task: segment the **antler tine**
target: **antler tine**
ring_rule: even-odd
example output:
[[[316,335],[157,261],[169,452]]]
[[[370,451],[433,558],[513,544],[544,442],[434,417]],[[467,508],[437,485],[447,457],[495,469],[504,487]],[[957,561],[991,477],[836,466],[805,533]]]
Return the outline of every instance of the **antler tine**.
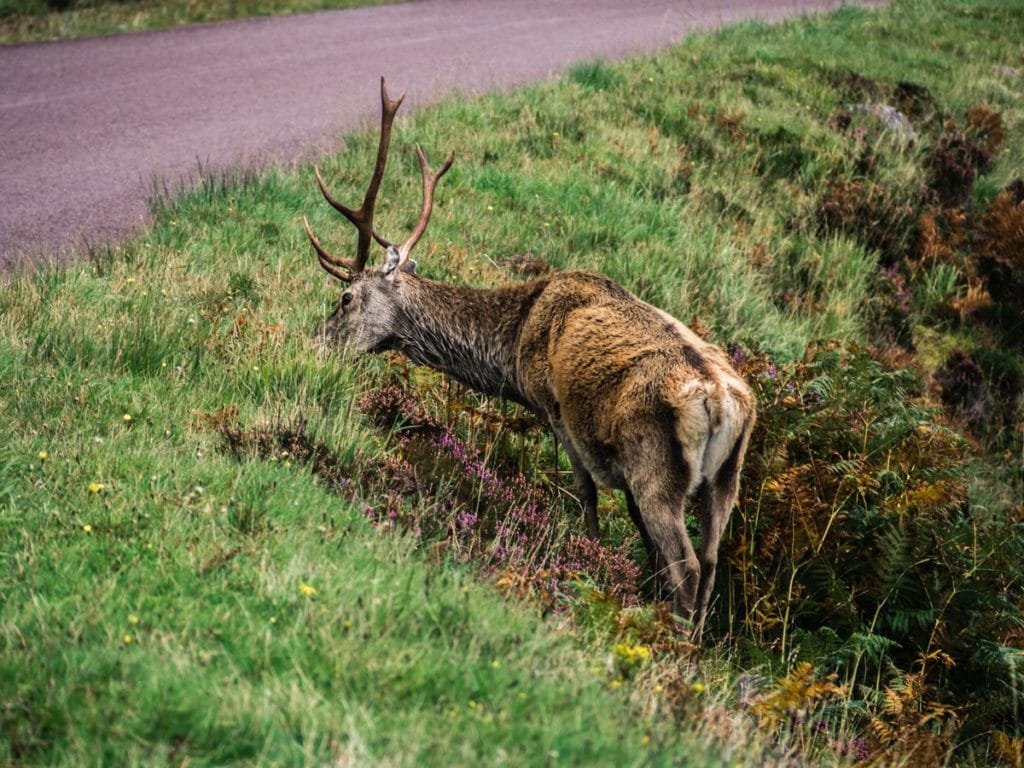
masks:
[[[450,168],[454,159],[454,152],[451,152],[445,161],[436,172],[431,173],[426,155],[418,144],[416,150],[420,165],[423,182],[423,202],[421,214],[418,223],[411,234],[398,248],[402,261],[407,260],[412,250],[424,232],[428,224],[432,210],[434,190],[439,180]]]
[[[391,242],[382,236],[375,230],[374,230],[372,234],[374,239],[377,241],[380,246],[386,249],[394,246]]]
[[[389,98],[384,80],[381,76],[381,91],[382,113],[378,150],[372,177],[364,195],[361,206],[357,209],[352,209],[340,203],[329,192],[319,170],[315,169],[317,183],[326,201],[354,225],[358,232],[357,254],[354,260],[338,259],[327,254],[313,235],[307,224],[307,233],[325,269],[333,275],[339,276],[336,270],[328,268],[327,264],[344,267],[350,274],[342,279],[351,280],[351,276],[363,271],[368,260],[371,240],[375,239],[386,247],[391,245],[373,230],[373,218],[376,199],[384,172],[390,143],[391,131],[395,115],[405,96],[404,91],[395,101]]]
[[[355,273],[353,261],[334,257],[329,254],[322,246],[312,231],[307,218],[304,215],[303,220],[306,234],[317,254],[322,267],[333,276],[345,282],[351,282],[352,277]],[[348,272],[342,272],[334,267],[343,267]]]
[[[326,201],[358,227],[362,225],[362,220],[359,216],[359,211],[354,211],[340,203],[330,194],[320,173],[318,167],[314,166],[314,170],[317,183]],[[384,248],[391,247],[393,244],[381,235],[374,229],[371,236]]]

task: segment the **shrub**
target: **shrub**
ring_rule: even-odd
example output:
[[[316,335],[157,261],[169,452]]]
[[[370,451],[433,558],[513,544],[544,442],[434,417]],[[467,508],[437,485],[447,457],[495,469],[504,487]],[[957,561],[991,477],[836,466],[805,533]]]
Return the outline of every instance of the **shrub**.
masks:
[[[908,371],[886,371],[866,354],[826,348],[815,351],[805,362],[780,372],[762,361],[748,376],[757,390],[761,416],[747,460],[741,512],[734,516],[721,554],[726,566],[720,569],[718,627],[746,639],[756,653],[823,661],[854,684],[874,685],[877,679],[912,672],[922,657],[939,652],[949,655],[950,665],[930,665],[917,671],[937,702],[958,701],[972,726],[1013,717],[1008,648],[1019,640],[1024,553],[1024,526],[1010,511],[972,504],[968,496],[968,444],[940,421],[938,412],[923,401],[916,377]]]
[[[860,240],[868,247],[878,251],[883,265],[890,266],[906,256],[915,229],[916,211],[912,201],[899,200],[886,184],[865,180],[851,180],[840,178],[828,181],[818,204],[816,215],[817,229],[822,234],[842,233]]]
[[[1015,355],[994,347],[980,346],[969,355],[959,349],[954,350],[934,375],[943,402],[957,419],[961,420],[970,432],[993,445],[997,444],[1015,430],[1019,431],[1021,420],[1021,397],[1024,392],[1024,367]]]
[[[970,196],[977,175],[986,173],[991,165],[992,153],[970,133],[956,130],[951,124],[939,139],[932,153],[928,164],[929,186],[943,204],[949,205],[964,204]]]
[[[1008,306],[1016,317],[1024,315],[1024,243],[1024,183],[1018,180],[997,197],[988,211],[982,216],[979,227],[978,250],[981,262],[979,266],[993,298]]]

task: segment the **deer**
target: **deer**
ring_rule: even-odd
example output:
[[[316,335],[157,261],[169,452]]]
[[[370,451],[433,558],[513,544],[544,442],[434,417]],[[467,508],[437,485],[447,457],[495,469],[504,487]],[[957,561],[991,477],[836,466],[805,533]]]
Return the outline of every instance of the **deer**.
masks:
[[[416,146],[423,184],[421,213],[412,233],[397,246],[376,231],[373,223],[377,195],[386,164],[394,117],[405,95],[390,99],[382,76],[380,133],[374,169],[359,209],[346,207],[332,196],[318,168],[314,167],[316,182],[325,200],[358,230],[355,258],[329,255],[304,217],[305,232],[324,270],[345,285],[334,311],[315,329],[315,335],[328,349],[340,347],[356,355],[398,350],[414,364],[432,367],[477,392],[517,402],[548,422],[569,458],[588,537],[599,538],[597,484],[624,492],[627,509],[643,543],[656,586],[671,596],[672,613],[699,643],[713,589],[720,541],[737,497],[742,466],[756,415],[755,399],[723,349],[705,341],[672,315],[647,303],[604,275],[580,271],[557,271],[526,282],[487,289],[448,284],[421,277],[410,254],[430,223],[435,187],[454,162],[454,152],[434,172],[421,146]],[[700,512],[700,556],[687,533],[684,512],[693,504]],[[372,243],[385,249],[381,267],[367,268]]]

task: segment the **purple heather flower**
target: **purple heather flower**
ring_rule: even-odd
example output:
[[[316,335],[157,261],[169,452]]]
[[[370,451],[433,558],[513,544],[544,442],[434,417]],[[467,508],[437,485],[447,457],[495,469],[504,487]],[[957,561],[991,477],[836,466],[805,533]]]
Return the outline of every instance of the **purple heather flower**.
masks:
[[[743,348],[738,345],[733,345],[729,351],[730,356],[734,366],[738,368],[743,367],[747,361],[747,356]]]

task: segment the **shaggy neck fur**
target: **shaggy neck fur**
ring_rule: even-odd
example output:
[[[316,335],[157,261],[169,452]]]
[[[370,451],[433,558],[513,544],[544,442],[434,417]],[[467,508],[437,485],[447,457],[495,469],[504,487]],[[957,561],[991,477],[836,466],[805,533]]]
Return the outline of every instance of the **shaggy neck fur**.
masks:
[[[519,330],[528,311],[545,286],[546,280],[488,290],[448,285],[414,277],[401,286],[402,298],[399,323],[390,345],[406,354],[413,362],[443,371],[467,386],[488,395],[505,397],[531,407],[523,394],[516,366],[516,353]]]

